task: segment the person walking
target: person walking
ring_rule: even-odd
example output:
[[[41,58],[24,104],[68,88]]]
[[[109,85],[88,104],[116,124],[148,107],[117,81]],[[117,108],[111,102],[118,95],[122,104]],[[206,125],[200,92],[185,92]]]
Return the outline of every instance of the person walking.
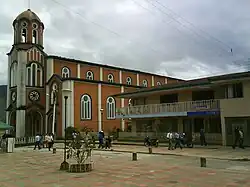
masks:
[[[169,143],[168,146],[168,150],[173,150],[173,134],[171,130],[168,134],[167,132],[167,138]]]
[[[205,136],[205,132],[203,128],[201,129],[200,130],[200,140],[201,146],[205,146],[203,145],[207,146],[207,144]]]
[[[38,146],[39,151],[41,149],[40,145],[40,141],[41,137],[38,133],[35,137],[35,145],[34,149],[35,151]]]
[[[236,127],[234,131],[235,138],[234,139],[234,143],[232,147],[234,150],[235,148],[236,147],[238,143],[241,143],[239,142],[240,138],[240,134],[239,127]]]
[[[53,146],[53,135],[52,134],[48,136],[48,141],[47,139],[48,143],[48,146],[49,152]]]

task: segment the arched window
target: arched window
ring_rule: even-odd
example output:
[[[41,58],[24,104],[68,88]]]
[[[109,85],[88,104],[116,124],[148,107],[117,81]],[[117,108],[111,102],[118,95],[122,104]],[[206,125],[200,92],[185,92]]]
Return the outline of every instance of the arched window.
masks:
[[[81,99],[81,119],[84,120],[90,120],[92,116],[92,105],[91,107],[92,103],[91,98],[89,95],[86,94],[82,96]]]
[[[27,41],[27,23],[25,22],[22,23],[21,32],[21,41],[22,43],[26,43]]]
[[[36,63],[32,63],[31,66],[31,86],[37,86],[37,64]]]
[[[132,78],[131,77],[127,77],[126,81],[127,85],[131,85],[132,83]]]
[[[157,84],[157,86],[160,86],[161,84],[162,83],[158,81]]]
[[[148,85],[148,84],[147,80],[143,80],[142,85],[143,83],[143,87],[147,87]]]
[[[92,71],[87,71],[86,74],[86,79],[90,80],[94,80],[94,75]]]
[[[31,68],[29,67],[27,67],[27,77],[26,75],[27,79],[26,78],[27,82],[27,84],[26,82],[27,86],[31,86]]]
[[[108,74],[108,82],[113,83],[114,81],[114,76],[112,74]]]
[[[107,100],[107,119],[115,119],[116,109],[115,103],[115,99],[112,97],[108,97]]]
[[[37,28],[37,24],[33,24],[32,27],[33,27],[32,34],[32,43],[33,43],[37,44],[38,42]]]
[[[69,78],[70,76],[70,71],[68,67],[63,67],[62,70],[62,77],[65,78]]]
[[[10,87],[16,86],[16,81],[17,75],[16,77],[17,69],[17,63],[15,62],[11,65],[10,72]]]

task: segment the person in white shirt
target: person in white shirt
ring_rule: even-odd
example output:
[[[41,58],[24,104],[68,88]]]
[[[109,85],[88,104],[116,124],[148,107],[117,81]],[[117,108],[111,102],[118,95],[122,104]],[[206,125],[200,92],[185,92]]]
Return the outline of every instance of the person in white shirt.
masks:
[[[35,151],[37,146],[39,150],[41,149],[40,144],[40,140],[41,138],[39,134],[38,133],[35,137],[35,145],[34,149]]]
[[[171,130],[168,134],[167,132],[167,138],[169,141],[168,150],[173,150],[173,134]]]
[[[52,134],[50,135],[49,135],[47,140],[48,142],[48,148],[50,152],[51,147],[52,149],[53,143],[53,138]]]

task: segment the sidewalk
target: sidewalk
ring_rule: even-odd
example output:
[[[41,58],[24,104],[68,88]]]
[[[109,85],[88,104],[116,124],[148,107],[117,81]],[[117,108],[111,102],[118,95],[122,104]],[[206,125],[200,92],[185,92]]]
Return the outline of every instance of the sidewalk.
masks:
[[[161,155],[186,156],[184,157],[204,157],[208,159],[230,160],[233,161],[250,161],[250,149],[244,149],[244,150],[237,148],[234,151],[231,147],[213,146],[209,146],[203,147],[199,146],[199,147],[179,149],[178,147],[176,150],[170,150],[169,151],[167,147],[157,147],[159,148],[152,147],[152,154]],[[121,145],[113,144],[112,151],[117,152],[130,152],[128,153],[136,152],[142,154],[149,154],[149,152],[148,148],[144,146],[132,145]],[[64,144],[62,143],[55,143],[54,146],[58,149],[62,149],[64,148]],[[95,150],[105,151],[109,151],[111,150],[100,149],[96,149]]]

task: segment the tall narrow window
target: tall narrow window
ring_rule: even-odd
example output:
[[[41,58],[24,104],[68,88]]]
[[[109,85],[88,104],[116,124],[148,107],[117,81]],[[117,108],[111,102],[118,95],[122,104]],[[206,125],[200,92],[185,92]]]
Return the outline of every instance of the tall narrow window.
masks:
[[[32,43],[35,43],[36,45],[37,41],[37,32],[38,31],[34,30],[32,32]]]
[[[27,41],[27,29],[25,28],[22,29],[21,37],[21,41],[22,43],[26,43]]]
[[[84,120],[90,120],[92,116],[92,105],[91,107],[92,103],[91,98],[90,96],[85,94],[85,96],[84,94],[81,98],[81,119]]]
[[[34,62],[31,66],[31,75],[32,73],[31,80],[31,86],[36,86],[37,76],[37,66]]]
[[[68,67],[63,67],[62,70],[62,77],[65,78],[69,78],[70,76],[70,71]]]
[[[29,67],[27,67],[27,86],[31,86],[31,68]]]
[[[107,100],[107,119],[115,119],[116,108],[115,105],[115,99],[112,97],[108,97]]]

